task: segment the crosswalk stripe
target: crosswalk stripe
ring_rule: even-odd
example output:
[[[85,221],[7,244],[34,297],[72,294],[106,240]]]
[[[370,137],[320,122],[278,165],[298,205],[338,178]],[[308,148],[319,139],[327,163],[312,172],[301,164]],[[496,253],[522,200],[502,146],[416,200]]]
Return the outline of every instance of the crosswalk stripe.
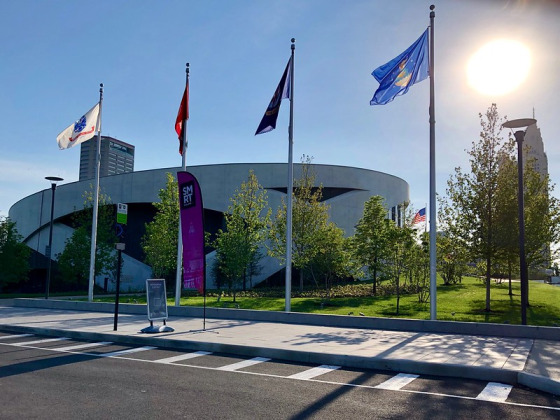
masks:
[[[157,347],[149,346],[143,346],[145,347],[140,347],[127,349],[118,351],[101,354],[98,354],[98,356],[103,357],[112,357],[124,355],[139,352],[155,349]]]
[[[17,335],[12,335],[2,336],[1,335],[0,340],[8,339],[21,338],[26,337],[33,336],[33,334],[15,334]]]
[[[58,351],[70,351],[88,348],[101,346],[108,345],[112,344],[112,342],[93,342],[91,343],[87,343],[70,346],[64,347],[59,347],[55,349]]]
[[[231,364],[217,368],[217,370],[228,371],[233,371],[237,370],[257,364],[271,360],[269,358],[257,357],[254,358],[250,359]]]
[[[336,370],[340,368],[340,366],[328,365],[322,365],[317,367],[312,368],[299,373],[288,376],[288,378],[295,379],[304,380],[311,379],[320,375]]]
[[[505,402],[509,395],[513,387],[510,385],[493,382],[489,382],[484,389],[476,398],[478,400],[490,401],[495,402]]]
[[[69,340],[71,338],[64,337],[60,337],[58,338],[43,339],[32,341],[26,342],[12,343],[13,345],[18,346],[23,346],[40,344],[59,341]]]
[[[158,363],[169,364],[175,362],[194,358],[206,355],[208,355],[212,354],[211,352],[201,351],[195,351],[197,352],[188,353],[161,359],[156,360],[154,361]]]
[[[417,378],[419,375],[400,373],[391,378],[376,386],[374,388],[378,389],[393,390],[399,390]]]

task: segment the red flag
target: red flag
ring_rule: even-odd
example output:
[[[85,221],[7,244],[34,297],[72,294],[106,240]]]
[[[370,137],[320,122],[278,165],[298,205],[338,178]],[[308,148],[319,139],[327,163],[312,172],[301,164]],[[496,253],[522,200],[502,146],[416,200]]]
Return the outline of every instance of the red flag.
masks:
[[[183,142],[182,135],[183,125],[183,121],[188,120],[189,116],[189,84],[187,79],[187,81],[185,89],[177,116],[175,126],[175,130],[177,133],[179,140],[179,152],[182,156],[183,152]]]

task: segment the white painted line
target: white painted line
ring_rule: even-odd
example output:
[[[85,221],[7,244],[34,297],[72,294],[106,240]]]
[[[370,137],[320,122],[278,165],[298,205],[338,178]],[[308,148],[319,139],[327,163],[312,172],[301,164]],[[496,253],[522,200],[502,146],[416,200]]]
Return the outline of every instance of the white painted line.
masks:
[[[228,371],[233,371],[247,367],[264,362],[271,360],[269,358],[257,357],[256,357],[251,359],[242,361],[228,365],[217,368],[217,370]]]
[[[33,334],[18,334],[16,335],[12,335],[2,336],[1,335],[0,340],[8,339],[21,338],[26,337],[33,336]]]
[[[489,382],[482,392],[475,399],[480,400],[496,402],[505,402],[509,395],[513,387],[510,385],[493,382]]]
[[[326,365],[321,365],[321,366],[309,369],[299,373],[287,377],[293,379],[306,380],[311,379],[320,375],[336,370],[340,368],[340,366]]]
[[[194,358],[206,355],[213,354],[210,352],[202,351],[198,351],[196,352],[188,353],[170,357],[157,360],[154,362],[168,364],[175,362]]]
[[[419,375],[400,373],[382,383],[373,388],[379,389],[392,390],[399,390],[410,383],[417,378]]]
[[[69,340],[71,338],[64,337],[60,337],[58,338],[44,339],[26,342],[12,343],[12,345],[19,346],[24,346],[40,344],[59,341]]]
[[[65,347],[61,347],[55,348],[55,350],[60,351],[71,351],[88,348],[101,346],[108,345],[112,344],[112,342],[95,342],[91,343],[87,343],[70,346]]]
[[[154,349],[157,347],[149,346],[143,346],[145,347],[141,347],[126,349],[124,350],[107,353],[102,354],[98,354],[98,356],[103,357],[114,357],[133,353],[145,351]]]

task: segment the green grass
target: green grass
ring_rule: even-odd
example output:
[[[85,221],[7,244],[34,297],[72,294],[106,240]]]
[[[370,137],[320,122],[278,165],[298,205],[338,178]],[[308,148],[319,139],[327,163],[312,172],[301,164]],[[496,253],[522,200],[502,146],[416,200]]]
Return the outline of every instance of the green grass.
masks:
[[[483,322],[521,324],[519,282],[512,282],[513,296],[509,296],[508,281],[501,284],[491,283],[491,312],[485,312],[485,284],[477,278],[464,278],[462,284],[447,286],[438,284],[437,297],[437,319],[471,322]],[[416,295],[401,295],[399,315],[396,314],[396,296],[338,297],[327,300],[319,297],[292,297],[290,309],[294,312],[347,315],[359,316],[362,312],[365,316],[422,319],[430,319],[430,305],[419,303]],[[560,287],[530,281],[529,296],[530,305],[527,311],[528,325],[560,326]],[[232,297],[223,297],[218,301],[217,296],[209,296],[206,300],[207,307],[230,308],[261,310],[283,311],[285,306],[284,297],[237,297],[234,303]],[[181,297],[181,306],[203,306],[203,296]],[[122,296],[119,302],[146,304],[145,296]],[[107,297],[95,300],[112,302],[115,298]],[[167,300],[169,306],[174,305],[174,297]]]

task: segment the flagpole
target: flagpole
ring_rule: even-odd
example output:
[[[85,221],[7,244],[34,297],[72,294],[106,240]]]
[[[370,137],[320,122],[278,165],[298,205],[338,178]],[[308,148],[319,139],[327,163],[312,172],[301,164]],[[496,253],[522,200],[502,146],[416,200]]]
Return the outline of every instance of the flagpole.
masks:
[[[286,239],[286,267],[285,290],[285,312],[291,312],[291,277],[292,255],[292,201],[293,179],[293,116],[294,94],[294,62],[295,38],[291,38],[291,57],[290,80],[290,110],[289,133],[288,173],[287,200],[287,216]]]
[[[103,100],[103,83],[101,83],[100,88],[99,111],[97,125],[98,129],[96,159],[96,175],[93,208],[93,216],[91,238],[90,263],[88,297],[89,302],[93,302],[93,295],[95,276],[95,265],[96,253],[97,231],[98,211],[99,191],[100,169],[101,139],[102,104]]]
[[[175,302],[175,306],[180,306],[182,271],[182,255],[183,249],[182,238],[181,221],[179,215],[178,222],[178,235],[177,258],[176,279]],[[185,109],[183,109],[182,136],[182,171],[186,171],[186,162],[187,140],[187,113]],[[190,68],[190,63],[186,63],[186,89],[188,88]],[[188,97],[184,102],[183,107],[188,107]]]
[[[428,220],[426,220],[424,224],[425,226],[425,232],[423,233],[427,233]],[[425,203],[425,209],[429,208],[428,207],[427,203]]]
[[[429,118],[430,128],[430,223],[430,315],[430,320],[437,320],[437,294],[436,261],[436,235],[437,231],[436,222],[436,188],[435,165],[435,104],[434,81],[434,31],[435,5],[430,5],[430,52],[429,56],[430,92]]]

